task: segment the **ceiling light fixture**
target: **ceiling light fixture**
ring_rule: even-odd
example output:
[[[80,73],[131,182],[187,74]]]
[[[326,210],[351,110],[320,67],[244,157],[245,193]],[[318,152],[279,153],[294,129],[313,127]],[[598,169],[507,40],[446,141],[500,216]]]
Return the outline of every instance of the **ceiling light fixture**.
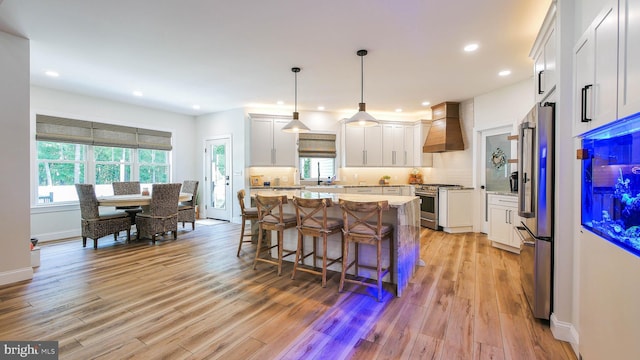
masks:
[[[478,44],[474,43],[470,44],[469,44],[464,47],[464,51],[467,52],[472,52],[477,50],[479,46]]]
[[[132,94],[137,97],[142,97],[143,95],[142,91],[136,90],[132,92]]]
[[[46,71],[45,74],[50,77],[59,77],[59,73],[55,71],[49,70],[50,71]]]
[[[282,128],[282,131],[292,133],[297,133],[308,132],[311,130],[299,120],[299,114],[297,111],[297,74],[302,70],[297,67],[293,67],[291,70],[295,75],[294,107],[293,118],[287,125]]]
[[[498,75],[503,77],[506,76],[510,75],[511,73],[511,71],[509,70],[503,70],[498,73]]]
[[[421,103],[422,106],[426,106],[430,105],[430,102],[429,101],[425,101]]]
[[[364,78],[363,65],[363,58],[368,54],[367,50],[358,50],[357,54],[361,59],[361,101],[359,104],[359,110],[356,114],[346,121],[346,125],[353,126],[369,127],[377,125],[378,121],[372,116],[366,112],[366,105],[363,99],[363,87],[364,83],[363,78]]]

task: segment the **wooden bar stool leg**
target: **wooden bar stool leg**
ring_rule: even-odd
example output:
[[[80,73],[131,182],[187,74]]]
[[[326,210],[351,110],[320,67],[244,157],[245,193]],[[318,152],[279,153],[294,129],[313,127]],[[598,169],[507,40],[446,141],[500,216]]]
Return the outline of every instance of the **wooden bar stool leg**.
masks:
[[[297,269],[300,259],[301,248],[302,248],[303,237],[302,233],[298,232],[298,243],[296,251],[296,255],[292,273],[291,278],[292,280],[295,279]],[[304,258],[304,252],[303,254],[303,260]]]
[[[380,302],[382,297],[382,278],[381,274],[382,274],[381,260],[382,246],[381,248],[382,241],[377,241],[377,298],[378,302]]]
[[[253,269],[256,270],[256,268],[259,256],[262,246],[263,234],[262,227],[259,227],[258,243],[257,244],[256,253],[253,266]]]
[[[237,253],[237,257],[239,257],[244,237],[246,221],[245,217],[243,215],[242,220],[241,228],[240,239]]]
[[[283,231],[279,230],[278,233],[278,270],[277,275],[281,277],[283,258]]]
[[[347,271],[348,259],[349,261],[348,252],[348,243],[347,241],[343,241],[343,252],[342,267],[341,278],[340,276],[339,292],[342,292],[344,287],[345,277]]]
[[[322,267],[322,288],[326,287],[326,285],[327,279],[326,281],[327,273],[327,238],[328,236],[325,232],[323,235],[323,255],[322,262],[323,260]],[[316,257],[314,253],[314,255],[314,260]]]

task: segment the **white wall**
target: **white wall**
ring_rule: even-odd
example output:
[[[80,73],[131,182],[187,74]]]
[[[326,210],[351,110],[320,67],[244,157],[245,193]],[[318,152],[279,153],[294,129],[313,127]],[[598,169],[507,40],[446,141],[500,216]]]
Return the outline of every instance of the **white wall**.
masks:
[[[433,153],[433,162],[432,167],[422,169],[424,176],[424,182],[429,183],[440,183],[461,185],[467,187],[473,187],[473,177],[474,131],[474,125],[477,120],[475,112],[475,104],[474,100],[469,100],[460,103],[459,107],[460,115],[460,123],[464,145],[464,150],[438,153]],[[420,144],[419,151],[422,151],[422,144]]]
[[[30,153],[35,153],[35,114],[41,114],[130,126],[167,131],[172,132],[172,168],[171,181],[178,182],[188,179],[194,179],[197,174],[197,159],[195,155],[198,147],[193,141],[195,130],[195,118],[191,116],[172,113],[65,92],[40,87],[32,86],[30,90],[31,105],[30,124]],[[32,205],[31,214],[31,234],[37,237],[42,241],[71,237],[80,235],[80,213],[77,205],[67,206],[40,207]],[[35,162],[32,156],[30,160],[31,177],[29,193],[33,205],[35,195],[31,189],[35,189]]]
[[[30,49],[28,40],[0,32],[0,119],[3,130],[0,134],[0,147],[4,156],[4,170],[0,180],[0,197],[5,205],[0,212],[0,226],[3,230],[0,239],[0,285],[30,279],[33,275],[30,259],[29,242],[30,237],[29,198],[29,141],[29,86],[30,76],[29,61]]]
[[[244,140],[249,138],[248,127],[248,119],[244,109],[232,109],[234,110],[225,111],[201,116],[197,117],[195,133],[192,136],[192,140],[196,145],[198,149],[197,153],[195,157],[197,165],[197,177],[204,186],[204,155],[205,141],[220,136],[230,136],[232,144],[231,154],[232,168],[232,202],[233,204],[231,217],[233,222],[239,223],[241,214],[235,194],[241,189],[249,187],[249,180],[246,165],[248,160],[247,145]]]

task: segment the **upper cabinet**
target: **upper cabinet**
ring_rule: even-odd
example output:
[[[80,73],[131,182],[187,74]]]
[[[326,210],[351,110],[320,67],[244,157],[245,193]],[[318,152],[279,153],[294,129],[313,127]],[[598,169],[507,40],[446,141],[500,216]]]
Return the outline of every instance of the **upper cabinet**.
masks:
[[[295,162],[296,148],[296,138],[295,134],[283,132],[282,129],[292,118],[270,116],[266,115],[251,115],[251,142],[249,145],[251,149],[251,157],[250,162],[251,166],[281,166],[292,167],[296,166]]]
[[[620,0],[619,18],[619,54],[618,58],[619,62],[618,103],[618,117],[623,118],[636,113],[640,110],[640,18],[637,17],[640,12],[640,0]]]
[[[553,91],[556,85],[556,32],[555,9],[555,5],[552,5],[545,19],[545,21],[532,50],[532,55],[534,59],[534,69],[535,83],[536,101],[541,102]]]
[[[382,149],[382,126],[378,125],[371,127],[361,127],[347,126],[342,124],[344,137],[345,165],[349,167],[382,166],[383,162]]]
[[[405,125],[401,124],[382,124],[382,137],[385,141],[382,145],[383,155],[383,166],[411,167],[414,166],[414,124]]]
[[[620,0],[620,8],[617,0],[606,2],[605,6],[580,38],[574,49],[575,72],[574,77],[574,135],[578,135],[620,118],[637,113],[640,109],[640,84],[637,80],[640,75],[640,21],[629,14],[640,11],[640,0]]]

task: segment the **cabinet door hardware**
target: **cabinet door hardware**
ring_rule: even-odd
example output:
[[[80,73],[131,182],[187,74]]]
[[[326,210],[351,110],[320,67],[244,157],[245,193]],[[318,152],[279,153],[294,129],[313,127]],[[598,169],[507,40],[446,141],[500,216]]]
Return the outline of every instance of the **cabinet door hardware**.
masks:
[[[544,72],[544,70],[540,70],[538,73],[538,94],[544,94],[544,90],[542,90],[542,76]]]

